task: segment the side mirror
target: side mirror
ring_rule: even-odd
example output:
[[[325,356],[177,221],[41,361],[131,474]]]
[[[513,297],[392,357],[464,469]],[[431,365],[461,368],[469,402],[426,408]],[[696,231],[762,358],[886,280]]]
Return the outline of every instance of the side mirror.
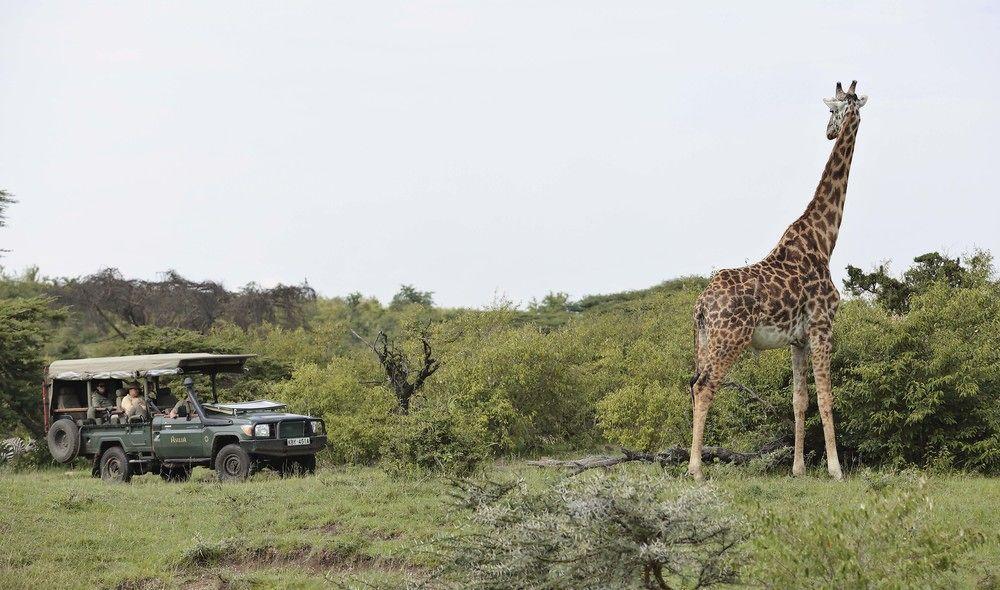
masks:
[[[182,404],[178,409],[177,413],[178,417],[186,417],[190,418],[189,414],[188,413],[188,409],[186,404]]]

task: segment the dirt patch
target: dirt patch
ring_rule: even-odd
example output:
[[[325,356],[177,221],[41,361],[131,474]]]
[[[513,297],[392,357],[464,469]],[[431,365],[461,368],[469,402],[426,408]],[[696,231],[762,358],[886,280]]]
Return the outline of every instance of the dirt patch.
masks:
[[[274,547],[262,547],[218,557],[214,565],[236,570],[291,567],[306,569],[312,571],[327,571],[331,570],[346,571],[379,569],[399,571],[411,569],[411,565],[401,559],[389,557],[378,557],[356,553],[346,553],[341,551],[303,547],[285,551]]]

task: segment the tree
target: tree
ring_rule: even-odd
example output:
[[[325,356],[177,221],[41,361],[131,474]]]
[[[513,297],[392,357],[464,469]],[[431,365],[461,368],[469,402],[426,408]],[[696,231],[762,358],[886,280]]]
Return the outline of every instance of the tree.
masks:
[[[355,336],[370,347],[377,357],[386,374],[388,385],[398,400],[400,412],[405,415],[409,413],[412,398],[423,386],[427,378],[434,374],[440,366],[439,361],[433,357],[430,343],[426,335],[421,335],[422,353],[421,365],[414,375],[407,356],[404,351],[392,343],[384,331],[380,331],[372,342],[367,342],[354,331]]]
[[[991,273],[991,257],[983,252],[977,252],[968,257],[964,266],[960,258],[953,259],[936,252],[930,252],[914,258],[914,265],[904,272],[902,279],[897,279],[889,275],[888,264],[883,263],[869,273],[863,272],[860,268],[848,265],[847,269],[848,276],[844,281],[844,287],[849,294],[856,296],[871,296],[874,300],[894,314],[901,315],[909,311],[912,295],[926,291],[933,284],[942,282],[951,287],[971,286],[980,282]]]
[[[5,209],[17,201],[14,201],[11,194],[4,190],[0,189],[0,227],[5,227]],[[0,249],[0,253],[7,250]]]
[[[42,434],[43,427],[39,407],[40,385],[45,364],[43,351],[56,325],[64,317],[64,313],[51,307],[52,300],[44,297],[0,299],[0,434],[7,435],[22,430]]]
[[[399,309],[411,304],[415,304],[430,307],[433,305],[433,292],[427,291],[419,291],[413,285],[402,284],[398,293],[394,296],[390,304],[390,309]]]

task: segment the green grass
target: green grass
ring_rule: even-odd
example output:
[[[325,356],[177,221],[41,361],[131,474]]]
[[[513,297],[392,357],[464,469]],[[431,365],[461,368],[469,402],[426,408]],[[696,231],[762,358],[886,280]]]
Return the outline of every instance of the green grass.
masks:
[[[0,588],[326,588],[340,584],[351,588],[362,581],[399,587],[407,575],[418,575],[432,565],[426,552],[420,551],[436,534],[447,533],[461,516],[448,504],[448,482],[435,478],[420,479],[389,475],[377,468],[321,469],[316,477],[282,480],[262,475],[247,483],[220,485],[209,470],[197,469],[193,481],[168,485],[155,476],[136,477],[130,485],[108,485],[80,470],[0,474]],[[933,502],[930,525],[943,531],[961,529],[982,539],[968,554],[960,574],[965,587],[991,587],[1000,571],[1000,480],[961,476],[931,476],[924,491]],[[839,484],[819,475],[795,479],[783,476],[749,476],[734,470],[719,471],[712,481],[751,522],[763,511],[793,514],[821,510],[829,504],[860,505],[873,499],[881,483],[857,476]],[[493,476],[525,477],[531,487],[549,485],[561,473],[500,465]]]

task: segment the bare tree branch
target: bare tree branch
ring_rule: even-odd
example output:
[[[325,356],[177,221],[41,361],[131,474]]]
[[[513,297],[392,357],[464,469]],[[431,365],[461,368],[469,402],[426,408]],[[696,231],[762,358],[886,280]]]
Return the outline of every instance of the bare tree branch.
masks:
[[[617,464],[636,461],[658,464],[662,466],[681,464],[688,461],[690,457],[689,449],[673,447],[656,453],[640,452],[622,448],[622,455],[595,455],[583,457],[578,459],[560,460],[548,458],[527,462],[527,464],[539,467],[544,467],[570,469],[573,476],[593,468],[609,468]],[[756,452],[744,453],[717,446],[704,446],[702,450],[702,459],[706,462],[716,461],[734,464],[745,464],[752,460],[774,454],[786,454],[789,448],[782,437],[767,444]]]

